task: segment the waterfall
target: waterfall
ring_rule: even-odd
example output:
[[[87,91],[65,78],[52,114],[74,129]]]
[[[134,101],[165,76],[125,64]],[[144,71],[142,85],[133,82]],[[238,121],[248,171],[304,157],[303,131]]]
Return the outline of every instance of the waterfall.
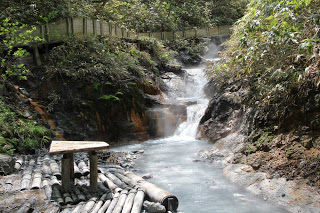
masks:
[[[197,128],[200,120],[205,111],[208,104],[208,100],[203,93],[203,89],[207,82],[207,80],[204,74],[204,67],[197,68],[193,68],[187,69],[186,70],[188,74],[188,79],[186,83],[186,91],[183,97],[176,98],[188,105],[187,110],[187,120],[179,125],[174,135],[180,137],[195,138],[197,132]]]

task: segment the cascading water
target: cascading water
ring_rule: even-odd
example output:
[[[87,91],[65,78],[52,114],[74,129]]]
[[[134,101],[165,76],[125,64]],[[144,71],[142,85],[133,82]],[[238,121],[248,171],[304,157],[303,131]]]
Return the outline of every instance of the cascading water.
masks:
[[[188,75],[188,79],[186,83],[186,91],[184,97],[177,98],[177,100],[190,104],[187,108],[187,120],[179,126],[175,133],[175,136],[180,137],[184,137],[195,138],[199,121],[200,121],[202,115],[203,115],[208,104],[208,100],[204,96],[202,90],[207,81],[204,75],[203,68],[193,68],[187,70]]]
[[[198,124],[208,104],[208,100],[205,98],[202,90],[207,81],[203,71],[204,67],[186,69],[188,76],[185,87],[186,91],[177,100],[188,105],[187,110],[187,120],[179,126],[175,132],[174,136],[156,140],[150,140],[143,143],[118,147],[112,149],[117,151],[121,150],[126,151],[130,151],[143,149],[145,153],[142,157],[136,160],[135,173],[142,175],[149,172],[153,177],[149,181],[170,192],[176,196],[179,200],[178,212],[193,213],[268,213],[273,212],[282,213],[289,212],[283,208],[260,199],[253,196],[240,187],[236,186],[227,180],[223,175],[221,162],[217,161],[213,162],[208,162],[202,159],[198,156],[197,151],[201,149],[206,150],[210,149],[213,145],[208,142],[195,139]]]

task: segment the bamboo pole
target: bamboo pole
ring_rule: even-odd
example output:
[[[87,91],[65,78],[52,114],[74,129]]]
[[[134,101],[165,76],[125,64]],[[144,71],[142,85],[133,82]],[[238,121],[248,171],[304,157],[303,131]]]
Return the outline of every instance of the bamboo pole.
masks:
[[[57,179],[61,179],[61,175],[59,167],[56,161],[55,160],[51,160],[50,163],[50,168],[53,175],[57,177]]]
[[[29,189],[29,187],[31,180],[31,170],[25,170],[22,178],[20,190],[22,191],[28,189]]]
[[[143,188],[145,189],[148,199],[152,201],[152,202],[156,202],[160,203],[164,206],[165,206],[167,210],[175,211],[178,207],[179,203],[178,199],[175,196],[168,192],[149,182],[145,180],[141,177],[134,174],[130,172],[126,173],[126,176],[130,178],[138,184]]]
[[[107,200],[99,210],[98,213],[104,213],[108,208],[110,206],[111,200]]]
[[[68,193],[64,193],[63,196],[65,205],[66,204],[70,204],[74,203],[74,202],[70,194]]]
[[[115,184],[103,174],[101,173],[99,174],[98,175],[98,176],[102,183],[103,181],[104,185],[106,185],[109,189],[113,191],[117,188],[119,187]]]
[[[98,202],[97,201],[91,212],[92,213],[98,213],[99,210],[102,206],[104,202],[107,197],[108,194],[106,193],[104,194],[100,197],[100,198]]]
[[[16,213],[25,213],[29,212],[29,211],[34,204],[36,203],[36,199],[35,198],[31,198],[30,201],[29,201],[25,203],[24,204],[21,208],[18,209]]]
[[[118,177],[118,178],[129,186],[132,187],[134,187],[136,183],[129,178],[122,174],[118,172],[113,174]]]
[[[43,177],[48,178],[52,177],[51,176],[51,170],[49,166],[44,162],[42,165],[41,170]]]
[[[17,170],[20,170],[22,168],[23,162],[24,162],[22,157],[20,157],[16,160],[14,168]]]
[[[131,213],[140,213],[143,205],[145,194],[145,189],[141,188],[138,188],[138,190],[136,194],[134,199],[133,204],[131,211]]]
[[[41,170],[36,170],[33,176],[33,180],[31,185],[31,189],[40,189],[42,181],[42,175],[40,171]]]
[[[80,203],[80,204],[76,206],[76,208],[71,212],[74,213],[81,213],[82,211],[82,209],[85,204],[84,203]]]
[[[120,193],[118,192],[116,192],[115,195],[114,195],[112,200],[106,212],[107,213],[112,213],[119,199]]]
[[[94,206],[96,202],[97,198],[95,197],[92,198],[86,203],[82,212],[84,213],[88,213],[92,211],[91,210]]]
[[[51,176],[50,185],[60,185],[60,183],[57,178],[56,176]]]
[[[125,202],[127,198],[128,194],[128,190],[124,189],[126,190],[122,190],[118,201],[112,213],[121,213],[122,210],[125,204]]]
[[[105,186],[102,182],[98,182],[98,188],[103,191],[105,192],[109,192],[111,191],[107,188]]]
[[[133,205],[135,196],[137,191],[135,189],[131,189],[126,200],[123,208],[122,213],[130,213],[131,210]]]
[[[83,175],[82,174],[79,168],[75,162],[73,163],[74,165],[74,176],[75,178],[79,178]]]
[[[81,171],[83,176],[86,176],[90,174],[90,171],[86,164],[83,160],[79,160],[81,161],[78,163],[78,166],[80,170]]]
[[[75,187],[73,190],[75,194],[80,202],[83,201],[87,200],[86,199],[86,196],[83,194],[81,192],[78,188],[79,187]]]
[[[124,188],[128,187],[127,185],[116,176],[113,174],[109,172],[106,172],[105,175],[114,183],[119,187],[124,189]]]

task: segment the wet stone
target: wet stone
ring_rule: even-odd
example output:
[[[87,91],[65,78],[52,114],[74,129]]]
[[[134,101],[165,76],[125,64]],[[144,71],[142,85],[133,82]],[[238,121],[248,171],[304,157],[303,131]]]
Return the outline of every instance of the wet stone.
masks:
[[[14,168],[15,162],[13,158],[11,156],[3,154],[0,154],[0,175],[8,175],[13,173],[14,172]]]

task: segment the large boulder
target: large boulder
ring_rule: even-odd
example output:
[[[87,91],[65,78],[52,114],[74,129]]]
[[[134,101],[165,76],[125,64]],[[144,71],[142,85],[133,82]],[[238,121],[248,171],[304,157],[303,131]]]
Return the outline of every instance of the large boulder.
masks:
[[[14,172],[14,162],[15,164],[14,158],[8,155],[4,154],[0,154],[0,175],[8,175]]]

